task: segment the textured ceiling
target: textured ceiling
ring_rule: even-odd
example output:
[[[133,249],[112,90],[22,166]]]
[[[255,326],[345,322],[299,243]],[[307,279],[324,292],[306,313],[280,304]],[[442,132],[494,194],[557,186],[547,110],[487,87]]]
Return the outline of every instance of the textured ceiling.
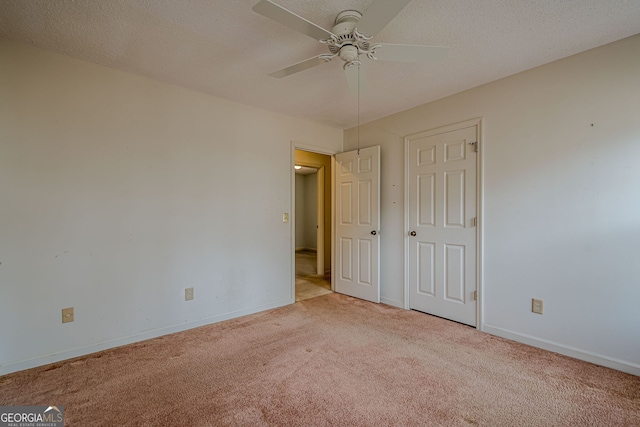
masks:
[[[348,128],[357,124],[357,99],[349,93],[339,59],[282,79],[266,76],[271,72],[327,51],[320,43],[255,13],[251,9],[257,0],[1,0],[0,5],[0,37],[37,46],[103,65],[204,92],[220,97],[339,128]],[[364,123],[400,111],[598,46],[640,33],[640,0],[414,0],[375,38],[374,42],[440,45],[451,47],[447,59],[434,65],[367,61],[368,91],[360,97],[360,122]],[[366,10],[372,0],[274,0],[279,4],[329,30],[336,14],[345,9]]]

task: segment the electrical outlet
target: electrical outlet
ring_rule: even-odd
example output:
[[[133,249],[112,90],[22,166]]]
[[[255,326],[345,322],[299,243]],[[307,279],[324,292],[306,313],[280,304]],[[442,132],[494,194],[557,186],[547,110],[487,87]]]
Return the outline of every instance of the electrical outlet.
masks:
[[[194,288],[192,287],[185,289],[185,301],[189,301],[194,299]]]
[[[71,307],[70,308],[66,308],[62,309],[62,323],[74,322],[74,309],[75,308]]]
[[[543,300],[534,298],[533,300],[532,298],[532,307],[531,311],[534,313],[539,314],[543,314]]]

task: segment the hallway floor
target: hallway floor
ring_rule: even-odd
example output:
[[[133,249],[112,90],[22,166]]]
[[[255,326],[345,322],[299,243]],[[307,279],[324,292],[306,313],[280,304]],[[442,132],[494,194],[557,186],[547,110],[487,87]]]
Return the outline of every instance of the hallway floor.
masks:
[[[317,275],[316,270],[317,254],[312,251],[302,250],[304,251],[297,251],[295,256],[296,282],[295,280],[296,298],[296,302],[331,293],[331,289],[330,276]]]

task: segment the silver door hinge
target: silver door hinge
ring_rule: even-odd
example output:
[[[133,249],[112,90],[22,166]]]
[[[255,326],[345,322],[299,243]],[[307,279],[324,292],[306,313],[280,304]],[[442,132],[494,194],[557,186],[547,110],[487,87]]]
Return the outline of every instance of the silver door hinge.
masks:
[[[475,152],[478,152],[478,143],[476,142],[470,142],[469,145],[473,146]]]
[[[473,299],[474,301],[478,299],[478,295],[477,290],[473,292]]]
[[[475,217],[471,219],[471,227],[477,227],[477,217]]]

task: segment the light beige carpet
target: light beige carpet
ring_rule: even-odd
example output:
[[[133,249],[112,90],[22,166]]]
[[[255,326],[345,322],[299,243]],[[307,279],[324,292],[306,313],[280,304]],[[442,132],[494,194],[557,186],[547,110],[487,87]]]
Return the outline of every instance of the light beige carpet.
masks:
[[[281,308],[34,369],[0,377],[0,405],[64,405],[68,426],[226,426],[629,426],[640,426],[640,378],[495,337],[458,324],[424,314],[370,303],[333,293]]]

